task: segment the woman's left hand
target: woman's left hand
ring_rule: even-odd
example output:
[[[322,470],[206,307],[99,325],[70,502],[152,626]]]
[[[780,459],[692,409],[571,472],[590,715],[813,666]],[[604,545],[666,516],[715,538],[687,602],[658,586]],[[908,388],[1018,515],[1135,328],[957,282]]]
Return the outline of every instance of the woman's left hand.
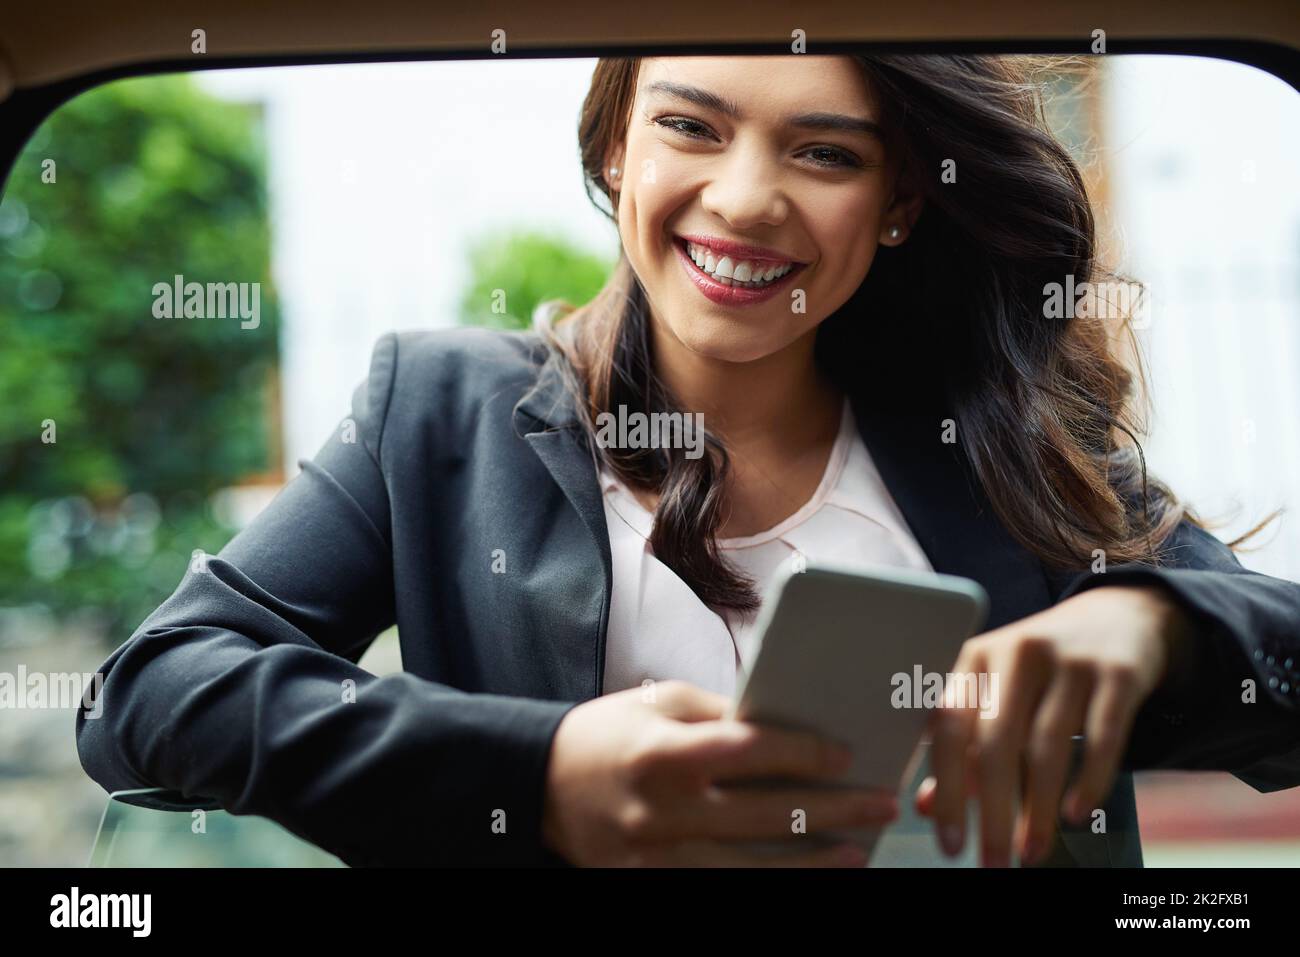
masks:
[[[1091,588],[1039,613],[967,640],[951,672],[958,675],[983,674],[998,693],[995,710],[974,702],[937,709],[931,723],[930,774],[917,799],[918,811],[933,817],[941,847],[952,856],[963,847],[968,794],[978,794],[983,866],[1008,866],[1017,797],[1021,805],[1017,843],[1022,863],[1035,864],[1051,847],[1060,810],[1069,822],[1080,823],[1109,796],[1138,708],[1169,674],[1183,667],[1191,621],[1173,598],[1158,586],[1116,585]],[[1076,779],[1062,803],[1072,752],[1072,735],[1084,734],[1084,757]]]

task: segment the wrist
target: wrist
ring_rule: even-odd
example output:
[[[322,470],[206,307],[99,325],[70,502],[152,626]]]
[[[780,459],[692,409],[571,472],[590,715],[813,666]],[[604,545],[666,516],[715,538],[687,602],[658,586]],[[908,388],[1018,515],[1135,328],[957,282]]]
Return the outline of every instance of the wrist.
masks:
[[[540,838],[543,848],[553,854],[563,857],[563,832],[557,781],[560,769],[557,754],[562,729],[570,716],[567,712],[557,727],[551,741],[544,776],[540,829]]]
[[[1166,691],[1175,692],[1187,686],[1194,672],[1196,621],[1178,598],[1165,587],[1158,585],[1138,585],[1146,594],[1156,611],[1157,635],[1163,649],[1164,665],[1157,687]]]

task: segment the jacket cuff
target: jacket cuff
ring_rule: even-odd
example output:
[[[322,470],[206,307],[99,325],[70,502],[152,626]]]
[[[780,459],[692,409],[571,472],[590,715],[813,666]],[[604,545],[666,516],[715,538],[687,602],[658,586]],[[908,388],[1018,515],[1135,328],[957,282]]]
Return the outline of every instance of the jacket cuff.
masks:
[[[1123,764],[1125,770],[1166,768],[1234,770],[1276,750],[1281,740],[1279,719],[1288,719],[1276,698],[1295,692],[1280,670],[1284,662],[1273,661],[1252,636],[1234,626],[1232,614],[1215,599],[1220,590],[1210,580],[1227,572],[1138,565],[1113,566],[1103,573],[1084,572],[1069,583],[1060,596],[1060,601],[1092,588],[1114,585],[1147,585],[1159,587],[1187,613],[1191,621],[1182,671],[1170,674],[1139,708]],[[1247,701],[1243,683],[1248,679],[1255,681],[1255,701]],[[1294,737],[1294,724],[1286,736]]]
[[[436,849],[432,859],[458,865],[542,867],[566,866],[568,862],[543,844],[542,824],[545,810],[547,774],[554,737],[563,718],[578,703],[524,698],[498,698],[489,694],[484,698],[500,706],[502,722],[493,729],[489,740],[494,751],[480,762],[464,761],[465,767],[476,766],[479,779],[470,790],[483,802],[470,817],[479,836],[449,854]],[[455,814],[455,802],[447,811]]]
[[[542,828],[551,745],[561,720],[578,703],[475,693],[467,696],[463,709],[444,701],[428,718],[441,728],[429,745],[429,764],[422,775],[415,768],[407,784],[383,808],[378,800],[373,807],[358,806],[358,813],[388,815],[401,821],[379,830],[379,839],[358,838],[341,825],[331,824],[327,848],[351,867],[434,866],[467,867],[566,867],[568,862],[542,844]]]

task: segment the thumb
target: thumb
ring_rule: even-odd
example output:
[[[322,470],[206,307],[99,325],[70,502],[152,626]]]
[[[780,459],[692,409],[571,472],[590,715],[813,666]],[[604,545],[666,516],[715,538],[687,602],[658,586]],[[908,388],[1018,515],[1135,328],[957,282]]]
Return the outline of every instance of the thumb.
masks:
[[[728,697],[680,680],[667,680],[641,689],[652,696],[650,703],[659,713],[676,720],[686,722],[695,722],[723,718],[732,704]]]

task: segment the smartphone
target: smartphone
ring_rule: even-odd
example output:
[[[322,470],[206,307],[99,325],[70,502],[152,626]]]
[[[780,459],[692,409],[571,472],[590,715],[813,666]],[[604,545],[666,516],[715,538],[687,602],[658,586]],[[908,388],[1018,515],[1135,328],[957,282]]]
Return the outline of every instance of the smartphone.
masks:
[[[856,568],[810,563],[800,571],[788,566],[767,593],[756,626],[757,639],[744,666],[730,714],[733,718],[815,733],[848,745],[854,754],[848,773],[827,786],[856,786],[901,791],[913,774],[928,721],[949,683],[955,681],[969,706],[997,709],[997,688],[992,676],[955,676],[950,673],[962,644],[982,626],[988,611],[987,593],[976,581],[956,576],[888,567]],[[815,822],[799,821],[799,809],[792,809],[792,830],[802,825],[811,844],[851,842],[861,846],[870,861],[880,834],[879,828],[837,833],[812,831]],[[790,841],[753,845],[754,849],[791,851]],[[751,787],[778,783],[771,780],[747,782]]]

